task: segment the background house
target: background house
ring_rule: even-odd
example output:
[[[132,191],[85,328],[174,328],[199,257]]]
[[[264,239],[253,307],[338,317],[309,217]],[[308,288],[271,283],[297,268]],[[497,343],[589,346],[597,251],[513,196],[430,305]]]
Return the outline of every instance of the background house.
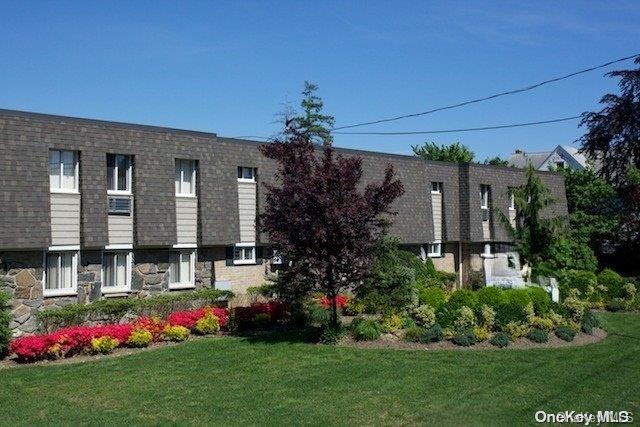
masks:
[[[585,169],[588,165],[588,160],[584,154],[578,152],[577,148],[567,145],[558,145],[553,151],[541,152],[531,152],[527,153],[520,149],[516,149],[514,153],[508,158],[508,165],[513,167],[522,168],[526,168],[530,163],[537,170],[549,170],[558,167],[569,168],[579,170]]]

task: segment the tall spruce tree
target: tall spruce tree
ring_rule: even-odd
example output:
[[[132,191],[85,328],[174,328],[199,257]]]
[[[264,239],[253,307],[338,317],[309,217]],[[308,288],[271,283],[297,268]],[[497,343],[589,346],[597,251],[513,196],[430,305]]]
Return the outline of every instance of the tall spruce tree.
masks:
[[[317,85],[311,82],[305,81],[304,89],[302,92],[303,97],[301,104],[303,115],[292,119],[299,133],[304,137],[308,139],[314,144],[329,146],[333,143],[331,132],[335,121],[333,116],[329,115],[323,114],[322,110],[324,105],[322,99],[315,94],[318,89]]]

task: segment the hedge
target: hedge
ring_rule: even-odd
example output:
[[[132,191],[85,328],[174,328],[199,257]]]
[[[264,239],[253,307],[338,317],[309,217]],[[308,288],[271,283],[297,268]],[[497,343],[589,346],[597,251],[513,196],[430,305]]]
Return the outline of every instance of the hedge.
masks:
[[[12,335],[9,326],[10,321],[9,304],[9,295],[3,292],[0,292],[0,360],[6,356],[9,345],[10,340]]]
[[[190,291],[160,294],[147,298],[124,298],[104,299],[88,304],[72,304],[59,308],[51,308],[40,311],[37,316],[45,331],[63,327],[82,324],[90,319],[104,321],[112,323],[117,322],[128,312],[139,316],[144,315],[154,315],[164,317],[175,310],[192,308],[190,302],[201,301],[203,305],[217,304],[232,297],[232,292],[212,289],[201,289],[196,291]]]

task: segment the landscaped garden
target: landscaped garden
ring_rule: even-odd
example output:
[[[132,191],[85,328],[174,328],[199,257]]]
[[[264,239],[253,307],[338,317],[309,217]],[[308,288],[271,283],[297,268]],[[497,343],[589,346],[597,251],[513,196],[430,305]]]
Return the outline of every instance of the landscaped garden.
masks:
[[[0,370],[0,419],[6,425],[63,424],[346,424],[422,424],[438,420],[438,424],[497,424],[532,423],[535,411],[554,412],[568,410],[594,411],[606,409],[638,411],[640,399],[640,315],[612,313],[599,316],[609,336],[597,344],[569,348],[516,350],[510,348],[491,351],[403,351],[360,349],[308,344],[310,337],[303,332],[277,333],[240,338],[205,338],[153,350],[143,350],[127,356],[102,358],[84,363],[27,366]]]

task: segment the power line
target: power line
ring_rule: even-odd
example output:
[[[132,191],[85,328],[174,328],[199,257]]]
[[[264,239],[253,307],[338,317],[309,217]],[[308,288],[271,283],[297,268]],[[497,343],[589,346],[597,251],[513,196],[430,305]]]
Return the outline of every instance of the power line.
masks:
[[[470,128],[451,129],[439,130],[418,131],[398,132],[333,132],[334,134],[347,135],[385,135],[389,136],[398,135],[422,135],[427,134],[450,133],[478,131],[520,127],[554,123],[573,120],[583,117],[579,114],[578,116],[574,116],[548,120],[543,121],[529,122],[513,124],[490,126]]]
[[[585,73],[606,67],[613,64],[638,57],[640,54],[633,55],[618,59],[599,65],[575,72],[518,89],[507,91],[476,99],[466,101],[417,113],[409,114],[366,122],[349,125],[345,126],[335,127],[334,130],[338,130],[388,122],[395,121],[407,118],[422,116],[441,111],[460,107],[493,99],[500,97],[519,93],[527,91],[552,83],[556,82]]]

